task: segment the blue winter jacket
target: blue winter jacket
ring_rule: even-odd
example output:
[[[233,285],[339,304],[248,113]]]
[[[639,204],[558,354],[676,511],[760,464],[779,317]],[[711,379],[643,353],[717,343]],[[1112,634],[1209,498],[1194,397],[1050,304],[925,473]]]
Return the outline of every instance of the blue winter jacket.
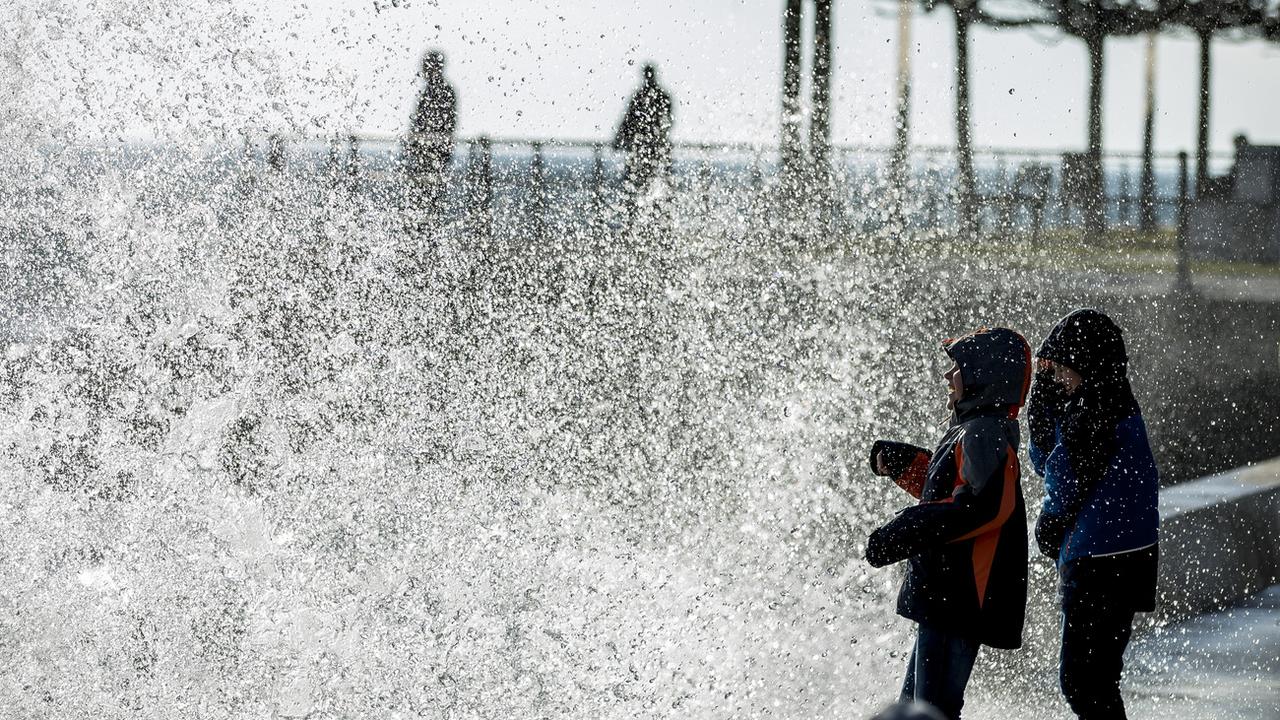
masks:
[[[1087,491],[1073,470],[1068,447],[1064,444],[1061,421],[1057,424],[1054,447],[1048,448],[1029,442],[1029,451],[1034,470],[1045,479],[1046,494],[1041,513],[1064,517],[1076,516],[1075,522],[1068,530],[1057,559],[1058,566],[1083,557],[1116,554],[1156,544],[1159,523],[1158,502],[1158,473],[1141,414],[1135,414],[1119,422],[1116,428],[1116,450],[1100,482]]]

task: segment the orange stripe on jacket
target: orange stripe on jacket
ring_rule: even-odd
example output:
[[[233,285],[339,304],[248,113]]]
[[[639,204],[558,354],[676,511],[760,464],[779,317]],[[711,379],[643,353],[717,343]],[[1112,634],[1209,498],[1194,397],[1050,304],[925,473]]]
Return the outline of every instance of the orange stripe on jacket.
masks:
[[[1019,475],[1019,466],[1016,456],[1010,446],[1004,474],[1000,505],[996,515],[993,519],[971,532],[958,538],[953,543],[976,537],[972,552],[972,562],[979,607],[983,605],[985,598],[985,591],[988,583],[1001,530],[1011,515],[1016,505],[1016,482]]]
[[[894,479],[895,483],[917,499],[921,499],[927,476],[927,472],[930,459],[929,455],[920,451],[913,460],[910,466],[898,477]]]

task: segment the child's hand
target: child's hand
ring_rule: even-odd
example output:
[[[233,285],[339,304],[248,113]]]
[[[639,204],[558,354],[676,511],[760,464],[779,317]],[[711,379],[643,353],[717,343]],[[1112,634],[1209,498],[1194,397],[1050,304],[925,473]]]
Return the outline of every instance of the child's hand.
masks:
[[[897,479],[906,472],[923,456],[926,462],[929,456],[928,450],[904,443],[884,440],[876,440],[866,455],[867,468],[875,475]]]
[[[1056,444],[1056,427],[1062,412],[1062,407],[1064,398],[1060,387],[1053,379],[1051,369],[1047,371],[1040,369],[1046,367],[1052,368],[1053,362],[1037,358],[1037,374],[1032,385],[1027,399],[1026,414],[1032,444],[1048,453]]]

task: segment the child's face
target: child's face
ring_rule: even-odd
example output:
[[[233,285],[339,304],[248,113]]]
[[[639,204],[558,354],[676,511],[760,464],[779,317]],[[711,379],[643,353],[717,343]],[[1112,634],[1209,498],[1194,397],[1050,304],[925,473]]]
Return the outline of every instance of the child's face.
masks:
[[[1083,378],[1073,369],[1060,363],[1046,361],[1050,364],[1055,382],[1062,386],[1067,395],[1072,395],[1077,391],[1083,382]]]
[[[961,372],[958,364],[954,363],[951,366],[944,374],[944,378],[948,385],[949,390],[947,408],[949,410],[954,410],[956,404],[963,396],[963,384]]]

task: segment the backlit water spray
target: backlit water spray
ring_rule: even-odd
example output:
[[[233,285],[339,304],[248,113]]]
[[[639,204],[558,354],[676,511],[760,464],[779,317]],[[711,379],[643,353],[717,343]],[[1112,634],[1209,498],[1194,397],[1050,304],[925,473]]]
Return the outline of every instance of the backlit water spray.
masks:
[[[262,132],[307,130],[304,110],[274,100],[282,83],[298,81],[258,40],[257,19],[220,2],[202,6],[51,2],[15,8],[4,32],[6,167],[4,356],[0,371],[0,647],[0,709],[12,717],[862,717],[897,696],[910,626],[892,614],[899,571],[872,571],[861,558],[866,534],[906,499],[866,470],[864,452],[875,436],[931,442],[944,415],[935,328],[948,325],[914,267],[937,262],[960,274],[985,271],[924,242],[901,248],[889,234],[856,238],[805,222],[791,228],[730,191],[714,197],[715,214],[687,198],[635,228],[568,219],[536,239],[514,214],[483,239],[457,221],[417,230],[393,191],[342,187],[316,163],[298,161],[275,173],[260,160]],[[990,654],[976,674],[974,695],[989,707],[1016,697],[1054,698],[1039,636],[1052,631],[1052,615],[1033,612],[1029,657]],[[156,137],[122,141],[119,132],[138,113],[153,113]],[[311,83],[320,92],[342,93],[342,83]]]

